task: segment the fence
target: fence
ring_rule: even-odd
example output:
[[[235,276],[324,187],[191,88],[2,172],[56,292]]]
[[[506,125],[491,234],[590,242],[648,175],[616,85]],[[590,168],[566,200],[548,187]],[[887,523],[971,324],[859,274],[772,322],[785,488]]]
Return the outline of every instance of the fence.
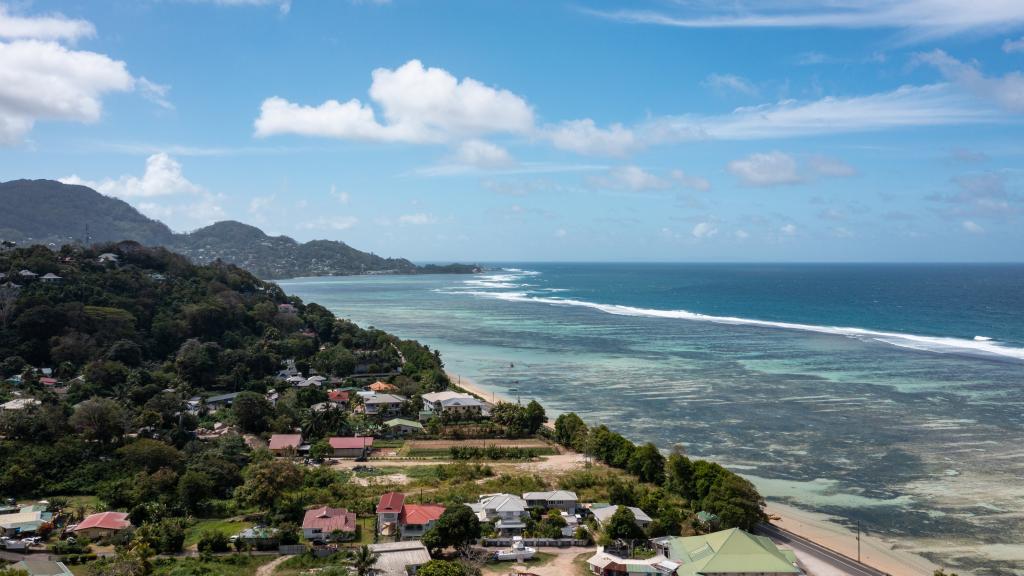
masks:
[[[553,539],[541,538],[524,538],[522,541],[524,545],[536,548],[544,547],[551,548],[565,548],[579,546],[588,546],[588,542],[584,540],[568,538]],[[480,545],[484,547],[507,547],[512,545],[512,538],[485,538],[481,540]]]

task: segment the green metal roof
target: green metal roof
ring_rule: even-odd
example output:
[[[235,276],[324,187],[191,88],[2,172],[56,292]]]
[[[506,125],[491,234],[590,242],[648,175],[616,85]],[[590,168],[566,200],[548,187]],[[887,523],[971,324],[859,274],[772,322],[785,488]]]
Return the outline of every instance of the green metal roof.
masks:
[[[737,528],[700,536],[673,538],[669,543],[669,559],[681,564],[676,573],[680,576],[693,576],[699,574],[760,573],[800,573],[793,563],[793,556],[779,549],[766,537],[751,535]]]

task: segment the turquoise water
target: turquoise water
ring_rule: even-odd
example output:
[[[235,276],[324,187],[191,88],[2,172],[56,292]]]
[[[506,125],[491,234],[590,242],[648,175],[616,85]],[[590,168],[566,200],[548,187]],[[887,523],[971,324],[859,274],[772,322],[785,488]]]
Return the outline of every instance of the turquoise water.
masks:
[[[637,441],[652,440],[664,449],[681,442],[689,453],[718,460],[752,477],[767,496],[838,516],[924,553],[944,565],[987,575],[1024,572],[1024,307],[1024,265],[726,265],[510,264],[488,274],[469,276],[357,277],[301,279],[280,282],[286,290],[364,325],[373,325],[441,349],[448,368],[500,393],[514,389],[556,411],[575,411],[591,422],[606,423]]]

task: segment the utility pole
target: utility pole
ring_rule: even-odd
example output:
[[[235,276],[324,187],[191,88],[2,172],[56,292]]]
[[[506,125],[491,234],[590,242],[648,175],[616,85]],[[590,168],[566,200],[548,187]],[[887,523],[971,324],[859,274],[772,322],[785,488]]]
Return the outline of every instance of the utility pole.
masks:
[[[856,535],[857,543],[857,560],[859,564],[861,561],[861,523],[858,519],[857,524],[857,537]]]

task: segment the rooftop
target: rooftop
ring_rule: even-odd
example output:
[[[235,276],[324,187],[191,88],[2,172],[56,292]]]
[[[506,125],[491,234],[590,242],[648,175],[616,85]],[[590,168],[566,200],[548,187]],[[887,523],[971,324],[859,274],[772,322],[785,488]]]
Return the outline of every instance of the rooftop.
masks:
[[[408,504],[403,507],[401,518],[401,524],[425,525],[430,522],[438,520],[445,510],[445,506],[436,504]]]
[[[368,448],[372,447],[374,439],[372,436],[364,437],[360,437],[333,437],[329,438],[329,445],[334,449],[345,449]]]
[[[404,494],[396,492],[387,492],[389,493],[382,494],[377,505],[376,510],[377,513],[400,513],[403,507],[405,498]]]
[[[795,557],[791,551],[781,550],[766,537],[751,535],[737,528],[700,536],[671,538],[668,543],[669,558],[681,564],[677,574],[685,576],[709,573],[723,574],[740,573],[786,573],[799,574],[800,570],[794,565]]]
[[[370,549],[379,555],[373,569],[382,576],[406,576],[408,566],[419,566],[430,561],[430,556],[425,546],[419,541],[400,542],[369,544]]]
[[[79,531],[91,528],[118,530],[131,526],[127,513],[109,511],[90,515],[77,525],[74,531]]]
[[[301,434],[273,434],[270,439],[268,448],[271,450],[282,450],[288,448],[298,448],[301,444],[302,439]]]
[[[302,525],[302,529],[318,529],[324,533],[328,533],[336,531],[349,532],[354,532],[356,528],[356,515],[343,508],[322,507],[309,510],[305,513]]]

